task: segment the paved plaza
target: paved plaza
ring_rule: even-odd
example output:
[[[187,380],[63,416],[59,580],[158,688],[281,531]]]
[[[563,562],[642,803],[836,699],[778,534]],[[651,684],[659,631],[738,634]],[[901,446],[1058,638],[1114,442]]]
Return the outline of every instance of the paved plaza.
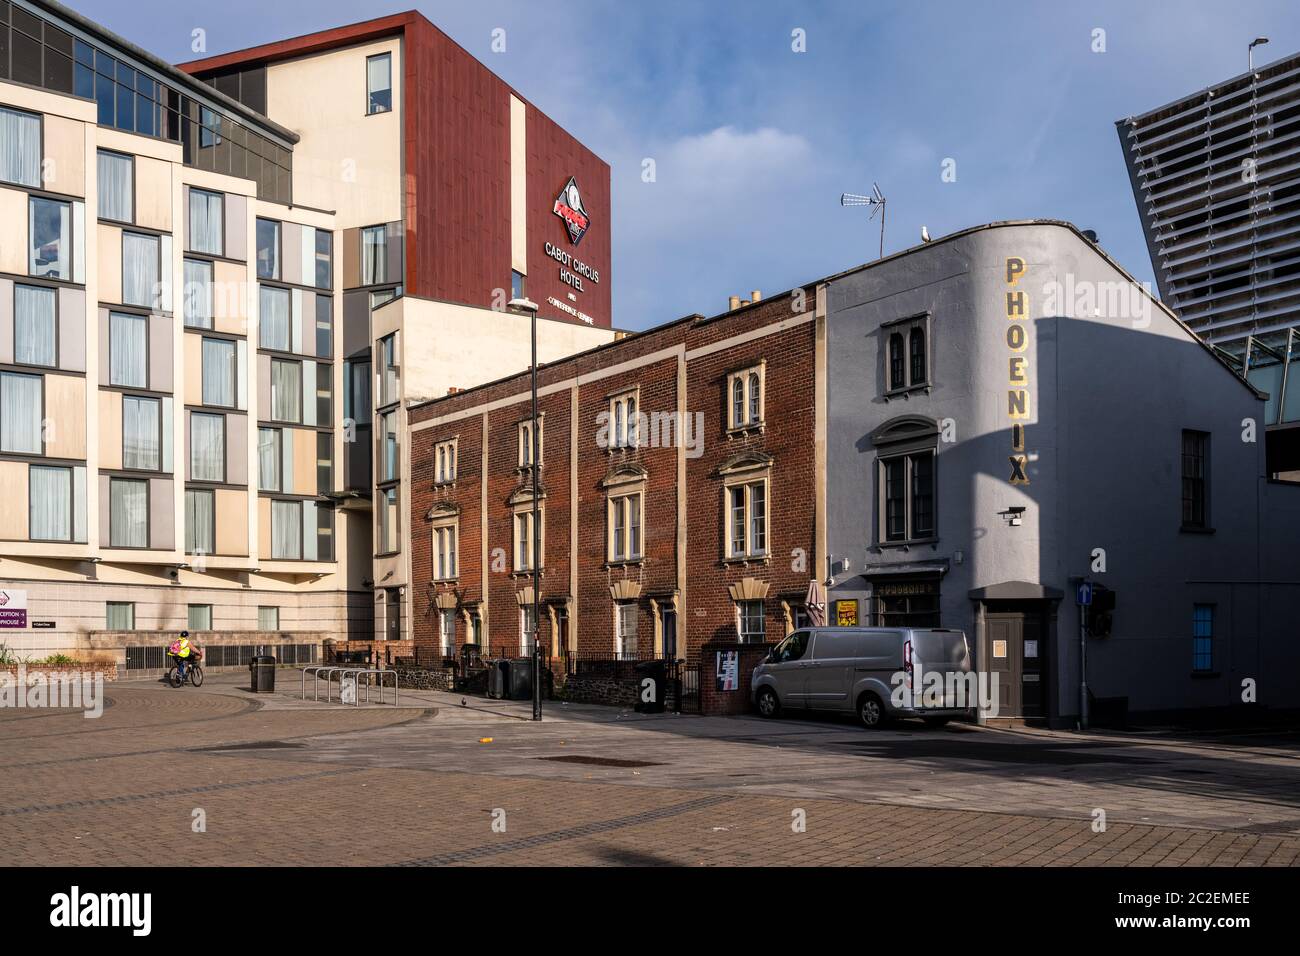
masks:
[[[706,718],[547,702],[544,722],[528,721],[529,705],[432,692],[403,692],[398,707],[301,701],[297,671],[280,671],[279,693],[253,695],[238,675],[212,675],[201,690],[141,682],[109,684],[102,718],[55,710],[0,710],[0,840],[11,864],[48,865],[762,865],[1259,865],[1293,865],[1300,854],[1300,738],[1283,734],[1198,737],[1017,731],[901,724],[875,733],[836,719]]]

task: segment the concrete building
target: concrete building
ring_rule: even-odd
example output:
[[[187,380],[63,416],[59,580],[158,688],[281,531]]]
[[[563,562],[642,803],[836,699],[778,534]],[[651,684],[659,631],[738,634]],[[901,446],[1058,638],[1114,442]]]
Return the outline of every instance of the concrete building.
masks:
[[[1039,221],[973,228],[709,319],[689,317],[542,368],[543,642],[578,656],[676,654],[689,660],[712,640],[773,641],[806,623],[809,582],[826,584],[831,622],[963,628],[981,667],[999,674],[1000,716],[1069,725],[1079,717],[1081,624],[1075,586],[1087,578],[1114,597],[1115,608],[1089,624],[1088,677],[1099,710],[1153,712],[1240,705],[1245,680],[1261,702],[1275,707],[1300,703],[1300,651],[1293,640],[1300,575],[1292,547],[1300,528],[1300,488],[1267,480],[1261,432],[1265,397],[1083,235],[1066,223]],[[531,422],[527,377],[517,376],[411,408],[411,470],[421,488],[409,514],[417,596],[415,640],[437,654],[474,639],[497,653],[520,653],[532,596],[527,554],[532,483],[516,436]],[[698,447],[660,447],[646,429],[660,410],[700,422]],[[630,399],[641,415],[635,440],[610,441],[608,427]]]
[[[0,485],[10,505],[0,519],[0,588],[6,597],[0,640],[21,654],[154,641],[151,631],[401,634],[405,627],[398,587],[376,587],[401,551],[397,526],[385,523],[409,488],[395,439],[408,401],[475,385],[527,364],[528,322],[504,309],[513,292],[542,301],[539,349],[547,360],[610,341],[608,167],[417,14],[399,15],[177,69],[53,1],[5,0],[0,7]],[[383,325],[371,313],[389,302]]]
[[[1263,419],[1269,429],[1269,473],[1300,477],[1300,382],[1290,368],[1300,356],[1300,57],[1298,53],[1116,123],[1162,301],[1205,340],[1221,349],[1248,379],[1269,395]]]

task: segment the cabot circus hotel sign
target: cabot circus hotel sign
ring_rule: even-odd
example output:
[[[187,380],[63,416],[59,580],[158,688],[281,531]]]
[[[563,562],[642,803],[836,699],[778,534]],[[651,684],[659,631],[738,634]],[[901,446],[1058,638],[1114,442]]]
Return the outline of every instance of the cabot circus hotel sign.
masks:
[[[575,177],[570,177],[553,204],[552,212],[562,221],[571,244],[576,248],[591,225],[591,217],[584,205]],[[578,292],[585,291],[584,282],[600,283],[600,272],[559,245],[546,241],[543,248],[546,256],[555,260],[559,265],[559,280]],[[593,319],[573,306],[551,297],[547,301],[551,305],[590,324]],[[570,292],[567,297],[576,302],[576,296]]]

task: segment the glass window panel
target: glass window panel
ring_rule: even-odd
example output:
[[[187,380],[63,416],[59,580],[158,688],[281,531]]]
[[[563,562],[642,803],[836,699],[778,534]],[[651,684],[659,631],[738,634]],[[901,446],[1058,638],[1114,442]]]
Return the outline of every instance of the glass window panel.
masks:
[[[32,465],[29,472],[30,540],[61,541],[70,541],[72,537],[72,473],[70,468]]]
[[[41,376],[10,373],[0,373],[0,451],[29,454],[41,454],[43,450],[42,422],[43,410],[43,380]]]
[[[280,278],[280,222],[258,218],[256,224],[256,248],[257,274],[259,278],[276,279]]]
[[[273,359],[271,367],[271,418],[276,421],[292,422],[296,423],[301,421],[301,368],[300,363]]]
[[[272,557],[276,559],[296,560],[302,558],[302,509],[300,501],[272,501]]]
[[[282,491],[281,482],[282,447],[282,429],[259,428],[258,443],[259,478],[259,491]]]
[[[367,58],[367,114],[391,111],[392,107],[391,76],[391,54],[383,54]]]
[[[56,365],[56,293],[54,289],[15,284],[14,289],[14,359],[15,363],[52,367]]]
[[[153,309],[160,306],[159,296],[160,242],[158,237],[126,232],[122,237],[122,251],[123,281],[122,292],[124,304]]]
[[[189,233],[190,250],[215,255],[223,254],[223,234],[224,194],[191,188],[189,195],[190,216]]]
[[[290,312],[290,290],[261,285],[259,293],[260,308],[259,313],[259,348],[288,351],[291,347]]]
[[[105,622],[107,630],[133,630],[135,626],[135,604],[131,602],[106,602],[106,609]]]
[[[315,298],[316,302],[316,332],[315,355],[322,358],[329,358],[332,353],[332,299],[328,296],[318,294]]]
[[[110,547],[144,548],[148,546],[148,484],[145,480],[110,479]]]
[[[202,342],[202,404],[225,407],[234,407],[236,403],[236,345],[231,340],[204,338]]]
[[[386,281],[387,272],[385,231],[383,226],[362,228],[362,268],[361,285],[373,285]]]
[[[160,469],[161,402],[157,399],[124,396],[122,402],[123,468],[156,470]]]
[[[279,619],[279,608],[271,606],[259,606],[258,611],[258,631],[278,631],[280,626]]]
[[[110,368],[109,381],[111,385],[141,388],[147,388],[147,321],[146,317],[113,312],[110,316]]]
[[[190,554],[213,554],[215,550],[215,495],[211,490],[203,490],[187,489],[185,493],[186,517],[186,552]]]
[[[32,197],[29,202],[30,227],[29,234],[29,275],[69,281],[72,277],[71,203]]]
[[[98,218],[124,222],[133,222],[133,162],[129,156],[99,150],[97,157],[98,191]]]
[[[191,327],[212,329],[213,319],[212,288],[213,266],[211,262],[186,259],[184,263],[184,285],[182,298],[185,324]]]
[[[224,482],[225,462],[225,451],[224,447],[225,429],[224,416],[193,412],[190,415],[190,479],[197,481]]]
[[[41,119],[37,115],[0,108],[0,181],[33,187],[41,186]]]
[[[212,631],[212,604],[189,604],[187,611],[187,627],[192,632]]]

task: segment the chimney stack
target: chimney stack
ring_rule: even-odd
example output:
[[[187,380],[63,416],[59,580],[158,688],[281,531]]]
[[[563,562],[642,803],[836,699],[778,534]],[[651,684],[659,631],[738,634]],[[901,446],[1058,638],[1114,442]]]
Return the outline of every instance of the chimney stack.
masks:
[[[751,294],[751,301],[756,303],[761,300],[762,294],[760,290],[753,290]]]
[[[728,311],[734,311],[740,307],[740,298],[736,295],[729,296],[728,305]]]

